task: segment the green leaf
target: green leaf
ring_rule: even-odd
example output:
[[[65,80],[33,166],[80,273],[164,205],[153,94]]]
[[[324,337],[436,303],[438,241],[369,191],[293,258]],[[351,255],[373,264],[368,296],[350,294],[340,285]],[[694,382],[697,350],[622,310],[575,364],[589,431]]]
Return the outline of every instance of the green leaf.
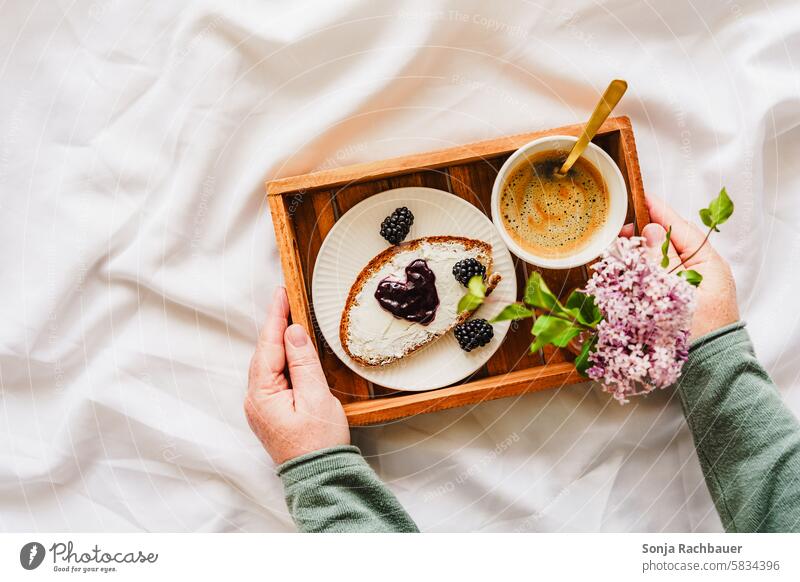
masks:
[[[677,273],[678,276],[684,278],[687,282],[696,287],[699,286],[703,279],[702,275],[698,272],[694,270],[685,270]]]
[[[458,313],[461,313],[465,311],[473,311],[481,305],[486,295],[486,288],[482,276],[476,275],[471,278],[468,283],[468,293],[462,297],[457,306]]]
[[[550,311],[559,305],[558,299],[549,289],[544,280],[539,272],[534,272],[529,278],[526,287],[525,294],[523,299],[526,304],[544,310]]]
[[[716,225],[720,225],[727,221],[733,213],[734,209],[734,205],[727,193],[725,187],[723,187],[716,199],[711,202],[709,209]]]
[[[572,339],[581,333],[581,329],[573,323],[569,321],[558,317],[547,315],[538,316],[531,332],[536,337],[530,348],[531,352],[535,352],[541,349],[544,345],[552,344],[558,347],[566,347]]]
[[[528,305],[554,315],[562,316],[573,320],[578,318],[578,309],[566,309],[560,302],[557,296],[549,289],[540,272],[534,272],[529,278],[527,284],[523,301]]]
[[[729,197],[725,188],[723,187],[717,197],[710,203],[708,208],[700,210],[700,217],[704,225],[718,232],[718,226],[726,222],[734,212],[734,205]]]
[[[584,341],[580,354],[575,359],[574,363],[578,372],[585,376],[587,370],[590,366],[589,357],[597,343],[597,336],[593,334],[588,341]]]
[[[469,280],[468,285],[468,289],[470,294],[481,299],[485,298],[486,294],[486,287],[483,281],[483,277],[480,275],[475,275]]]
[[[603,319],[603,315],[599,308],[597,307],[593,296],[584,293],[576,290],[571,293],[566,302],[566,306],[571,314],[574,314],[576,319],[581,323],[590,327],[594,327]]]
[[[459,314],[465,311],[472,311],[478,308],[482,304],[483,300],[482,298],[471,294],[472,293],[468,293],[463,296],[459,302],[457,308]]]
[[[705,226],[716,229],[714,225],[710,210],[708,208],[704,208],[699,211],[699,213],[701,220]]]
[[[665,240],[661,247],[662,254],[661,267],[663,268],[667,268],[670,262],[668,254],[670,241],[671,239],[672,226],[670,225],[667,231]]]
[[[507,306],[494,318],[489,322],[492,323],[509,320],[517,320],[534,316],[534,312],[523,305],[518,303],[514,303]]]

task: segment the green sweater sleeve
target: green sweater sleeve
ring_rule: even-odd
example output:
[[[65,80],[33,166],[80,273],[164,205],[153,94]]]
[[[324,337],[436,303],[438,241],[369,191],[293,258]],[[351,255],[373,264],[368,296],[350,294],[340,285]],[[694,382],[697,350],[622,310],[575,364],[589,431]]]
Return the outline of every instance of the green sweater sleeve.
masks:
[[[288,508],[299,530],[303,532],[418,532],[417,526],[392,493],[388,490],[365,460],[356,446],[338,446],[301,456],[286,462],[277,468],[283,484]]]
[[[757,359],[743,323],[737,323],[708,334],[693,344],[678,387],[678,392],[708,487],[726,530],[733,532],[800,532],[800,427],[797,420],[783,403],[775,386]]]

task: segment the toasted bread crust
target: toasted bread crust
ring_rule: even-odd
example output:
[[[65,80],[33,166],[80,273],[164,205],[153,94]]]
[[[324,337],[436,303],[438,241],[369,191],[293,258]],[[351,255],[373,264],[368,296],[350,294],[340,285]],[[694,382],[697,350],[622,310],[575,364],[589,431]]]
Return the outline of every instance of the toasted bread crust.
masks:
[[[423,244],[456,243],[462,244],[466,250],[478,249],[485,259],[487,272],[486,284],[487,288],[487,295],[492,292],[502,277],[497,273],[492,273],[493,263],[491,245],[481,240],[455,236],[430,236],[416,239],[386,249],[371,259],[358,275],[349,292],[342,315],[339,332],[341,345],[346,354],[361,365],[370,367],[387,365],[424,347],[443,336],[457,325],[467,320],[475,311],[465,311],[458,316],[452,325],[436,335],[419,344],[408,346],[400,357],[389,357],[379,362],[370,362],[352,353],[348,346],[350,319],[350,313],[356,298],[370,277],[397,254],[418,248]]]

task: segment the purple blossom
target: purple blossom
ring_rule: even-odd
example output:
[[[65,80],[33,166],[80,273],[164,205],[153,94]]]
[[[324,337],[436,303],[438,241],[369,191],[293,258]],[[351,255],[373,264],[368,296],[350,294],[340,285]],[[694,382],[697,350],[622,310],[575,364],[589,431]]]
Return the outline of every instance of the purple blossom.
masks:
[[[666,271],[648,257],[642,237],[620,238],[604,253],[602,260],[593,266],[594,272],[586,287],[586,292],[593,295],[605,318],[597,325],[597,342],[595,350],[589,357],[591,366],[586,373],[590,378],[603,384],[603,388],[622,403],[628,402],[628,397],[648,393],[657,388],[665,388],[675,383],[688,356],[689,330],[695,306],[693,287],[683,279]]]

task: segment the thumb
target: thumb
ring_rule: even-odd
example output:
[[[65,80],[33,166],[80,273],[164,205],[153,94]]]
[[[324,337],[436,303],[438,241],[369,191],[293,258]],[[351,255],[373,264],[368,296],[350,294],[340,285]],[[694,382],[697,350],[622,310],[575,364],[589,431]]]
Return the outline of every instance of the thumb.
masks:
[[[642,235],[645,239],[647,254],[650,259],[659,264],[662,259],[662,246],[666,239],[666,231],[660,224],[650,223],[643,228]],[[668,251],[668,255],[670,260],[670,265],[673,266],[678,263],[678,256],[672,243],[670,242]]]
[[[309,336],[304,327],[298,324],[293,324],[286,329],[285,336],[285,345],[288,367],[295,399],[305,400],[322,395],[330,394],[329,388],[320,363],[319,357]]]

